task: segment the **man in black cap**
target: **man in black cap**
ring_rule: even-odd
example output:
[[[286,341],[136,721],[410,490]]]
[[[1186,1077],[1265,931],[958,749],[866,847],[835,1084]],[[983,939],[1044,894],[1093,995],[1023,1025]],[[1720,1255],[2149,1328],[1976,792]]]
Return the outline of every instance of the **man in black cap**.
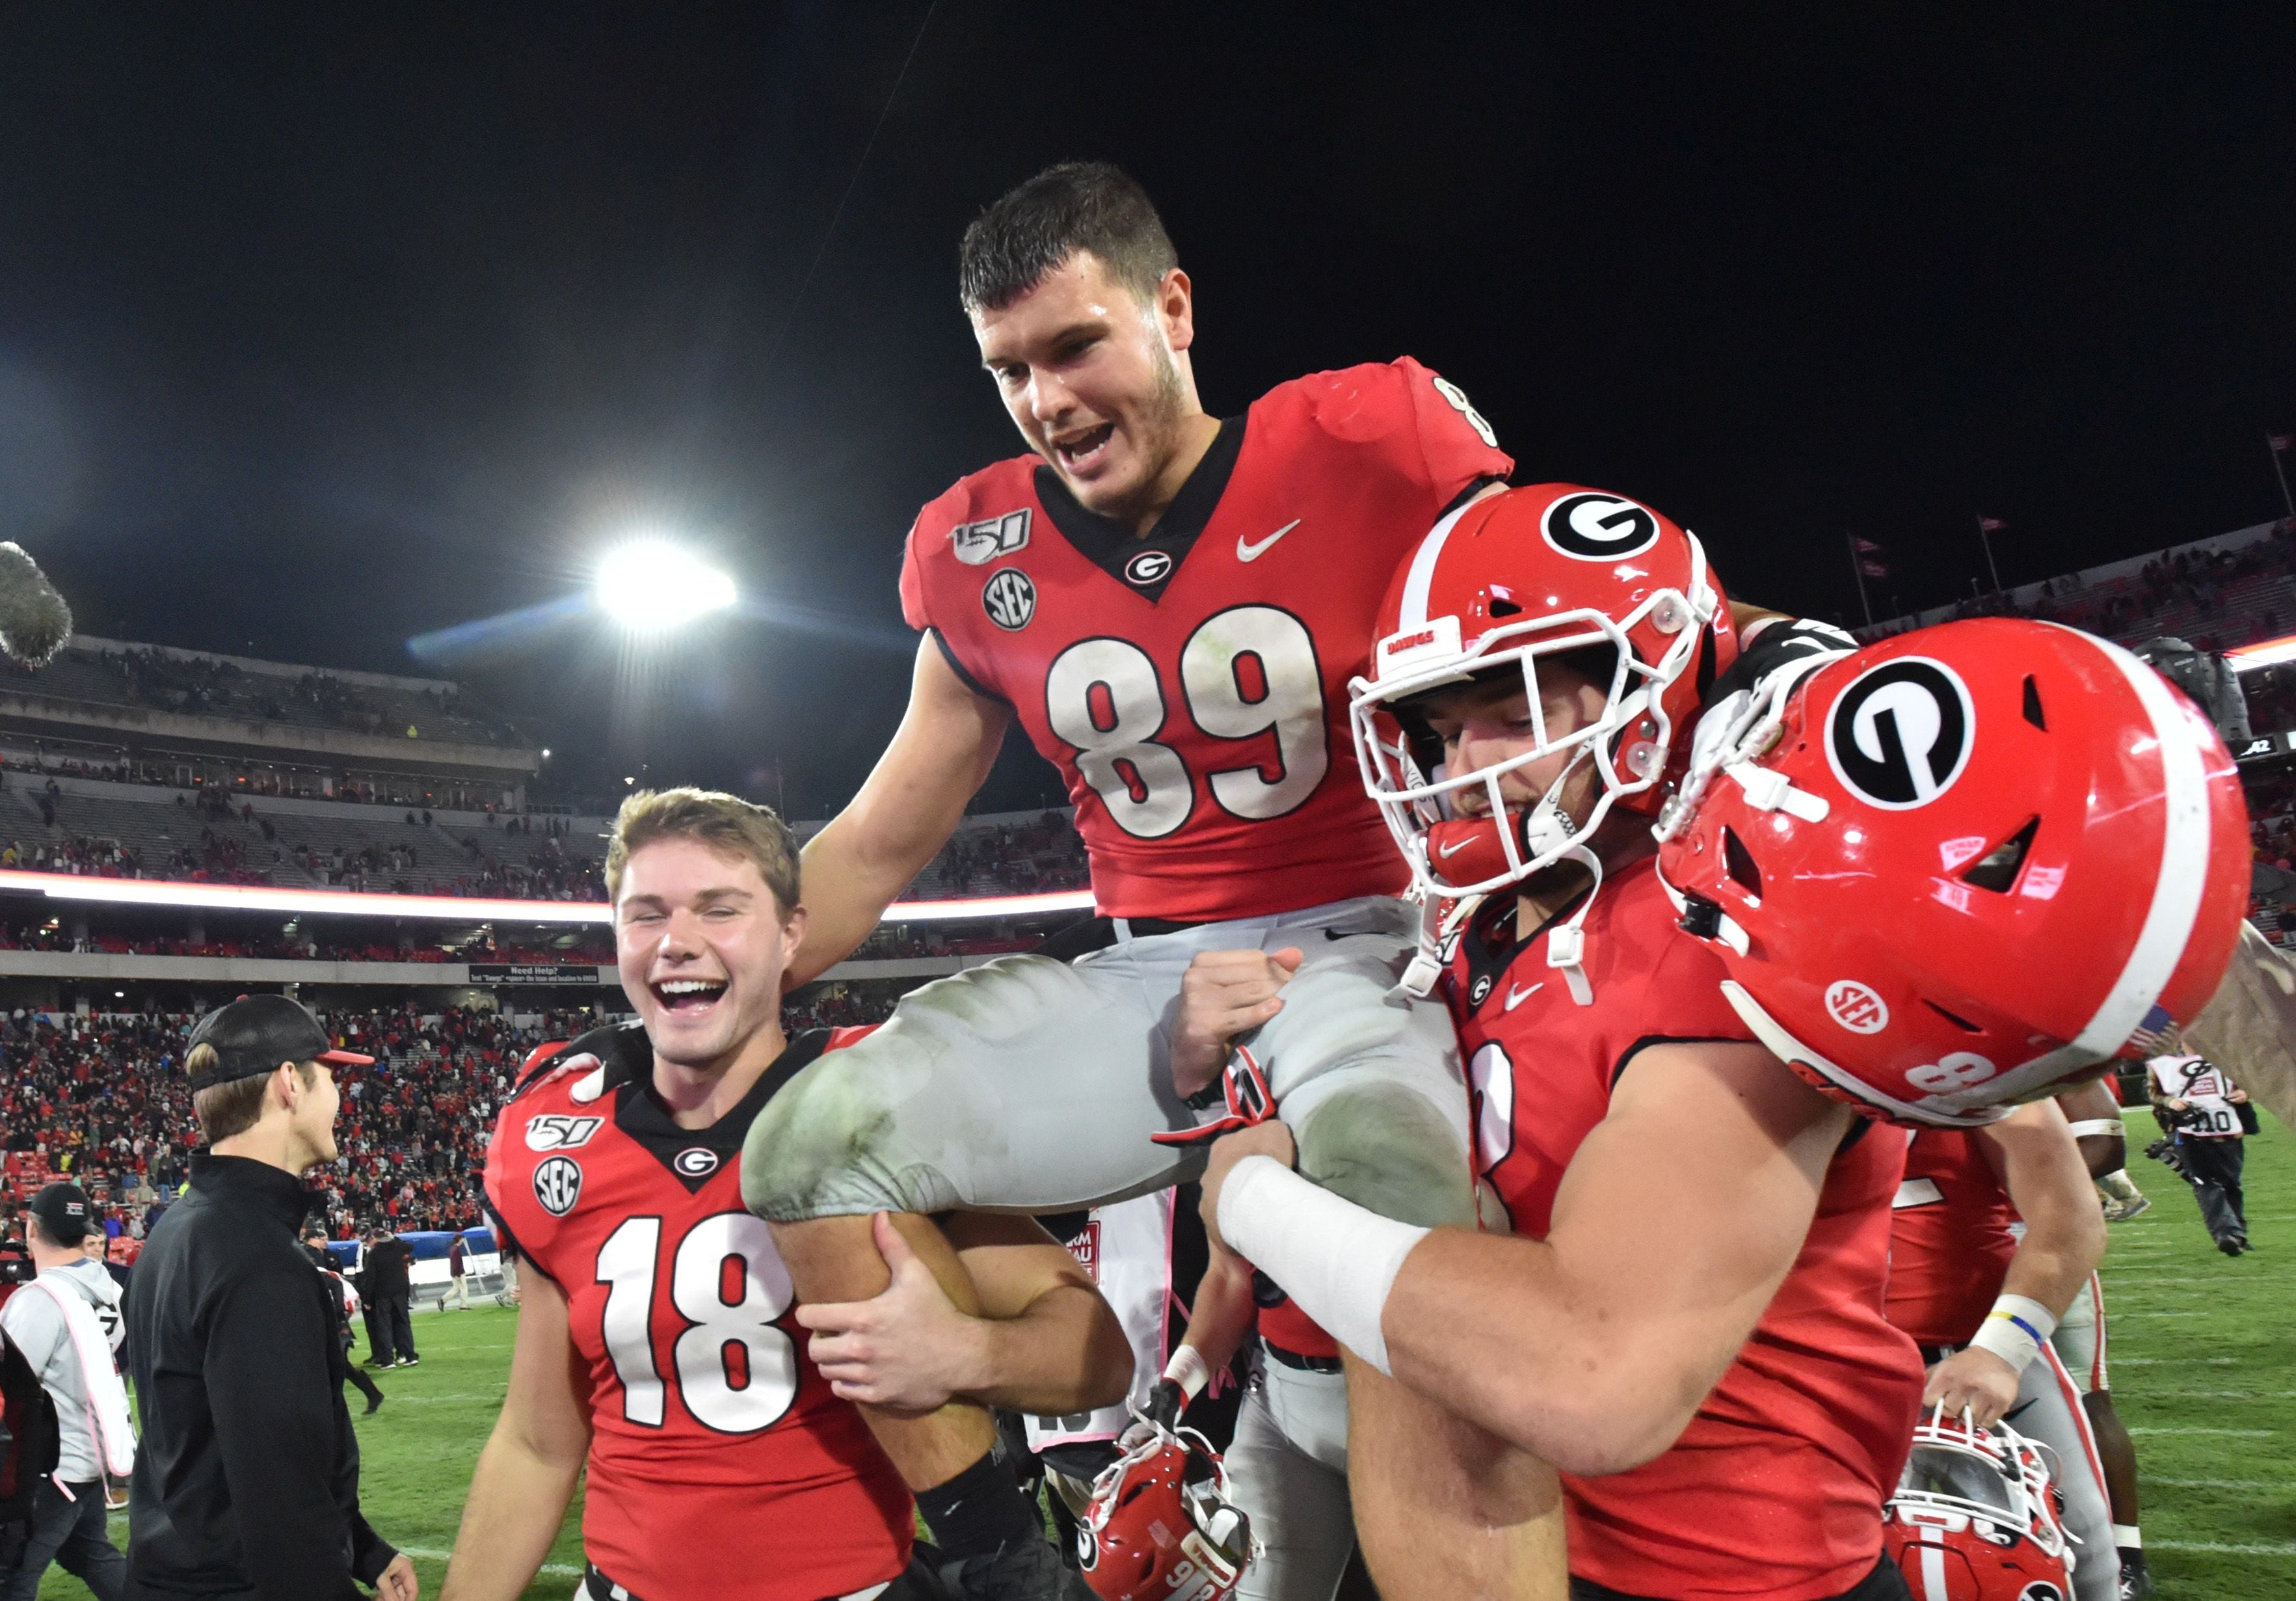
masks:
[[[366,1414],[372,1416],[381,1405],[385,1396],[349,1355],[355,1340],[348,1321],[350,1291],[326,1245],[326,1230],[316,1222],[306,1226],[302,1235],[302,1250],[329,1288],[329,1308],[334,1318],[334,1338],[344,1352],[345,1378],[367,1397]]]
[[[343,1358],[325,1299],[330,1288],[297,1246],[296,1234],[311,1198],[299,1179],[304,1169],[336,1159],[334,1065],[370,1063],[372,1058],[333,1049],[316,1017],[285,997],[246,997],[210,1015],[192,1034],[184,1063],[207,1148],[193,1154],[188,1190],[147,1241],[127,1296],[129,1348],[144,1433],[131,1485],[128,1595],[141,1601],[186,1601],[193,1596],[237,1601],[349,1601],[366,1582],[390,1601],[417,1601],[413,1562],[378,1538],[358,1511],[358,1449],[340,1392]]]
[[[100,1601],[118,1601],[127,1566],[106,1531],[104,1482],[107,1452],[99,1408],[124,1434],[127,1408],[111,1361],[109,1329],[118,1324],[118,1291],[101,1263],[88,1260],[83,1249],[94,1213],[85,1193],[70,1183],[53,1183],[38,1191],[28,1211],[28,1246],[39,1277],[0,1309],[0,1328],[24,1355],[54,1404],[58,1427],[58,1461],[53,1474],[37,1487],[29,1540],[15,1567],[0,1572],[0,1596],[6,1601],[35,1601],[44,1572],[53,1562],[78,1577]]]

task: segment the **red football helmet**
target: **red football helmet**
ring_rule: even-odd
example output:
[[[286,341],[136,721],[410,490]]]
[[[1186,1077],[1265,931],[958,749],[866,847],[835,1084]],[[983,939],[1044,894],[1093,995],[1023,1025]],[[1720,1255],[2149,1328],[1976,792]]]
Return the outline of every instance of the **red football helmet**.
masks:
[[[2171,1021],[2186,1022],[2214,993],[2234,948],[2250,882],[2247,815],[2234,762],[2207,719],[2151,669],[2112,644],[2054,624],[1989,618],[1922,629],[1832,660],[1807,675],[1793,695],[1711,712],[1679,798],[1660,821],[1662,875],[1685,911],[1684,927],[1718,948],[1730,974],[1724,992],[1766,1045],[1819,1089],[1886,1121],[1970,1127],[2098,1074],[2104,1061]]]
[[[2075,1556],[2061,1523],[2061,1498],[2040,1447],[2003,1424],[1983,1431],[1966,1419],[1947,1419],[1940,1408],[1915,1428],[1914,1447],[1898,1490],[1885,1507],[1883,1545],[1921,1601],[2070,1601]]]
[[[1452,512],[1423,538],[1394,578],[1382,608],[1368,677],[1352,683],[1351,719],[1363,776],[1425,895],[1460,900],[1511,884],[1558,860],[1602,823],[1613,806],[1653,813],[1688,756],[1683,732],[1695,718],[1702,687],[1736,658],[1736,642],[1726,602],[1695,538],[1658,513],[1628,498],[1562,483],[1494,491]],[[1447,774],[1397,709],[1414,698],[1501,668],[1521,673],[1538,742],[1525,754],[1472,773]],[[1591,725],[1549,737],[1540,709],[1538,661],[1564,653],[1607,649],[1612,665],[1604,709]],[[1504,775],[1557,752],[1571,752],[1571,765],[1535,807],[1509,809],[1499,789]],[[1599,791],[1590,816],[1576,823],[1557,809],[1565,779],[1586,763],[1596,772]],[[1461,817],[1450,802],[1470,786],[1480,786],[1489,803],[1485,817]]]
[[[1228,1500],[1226,1473],[1219,1456],[1196,1431],[1142,1424],[1136,1441],[1095,1480],[1091,1498],[1077,1532],[1078,1560],[1087,1586],[1104,1601],[1228,1601],[1254,1549],[1247,1517]]]

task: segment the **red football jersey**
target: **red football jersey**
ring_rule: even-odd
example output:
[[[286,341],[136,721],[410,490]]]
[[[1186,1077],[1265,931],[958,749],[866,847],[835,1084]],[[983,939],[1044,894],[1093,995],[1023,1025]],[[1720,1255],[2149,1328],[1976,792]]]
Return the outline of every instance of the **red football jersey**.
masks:
[[[1903,1141],[1862,1121],[1832,1165],[1801,1252],[1746,1344],[1671,1449],[1636,1470],[1596,1478],[1563,1477],[1572,1574],[1628,1595],[1808,1601],[1849,1589],[1874,1566],[1882,1548],[1881,1504],[1896,1485],[1916,1417],[1923,1370],[1914,1344],[1883,1318],[1890,1197],[1903,1165]],[[1585,922],[1585,967],[1595,1004],[1580,1007],[1546,961],[1546,931],[1518,943],[1496,914],[1478,918],[1461,934],[1447,980],[1473,1085],[1478,1168],[1496,1188],[1519,1235],[1545,1238],[1557,1187],[1581,1140],[1606,1116],[1613,1086],[1644,1047],[1681,1041],[1752,1039],[1718,988],[1725,971],[1711,951],[1683,935],[1650,860],[1607,880]]]
[[[817,1601],[892,1579],[906,1566],[913,1534],[913,1502],[853,1407],[835,1398],[803,1352],[805,1334],[792,1321],[793,1286],[764,1222],[743,1209],[738,1178],[742,1139],[775,1083],[842,1039],[817,1030],[797,1037],[752,1095],[708,1129],[678,1129],[640,1072],[581,1053],[538,1072],[504,1107],[488,1147],[484,1182],[488,1206],[519,1253],[566,1293],[573,1342],[588,1369],[593,1433],[582,1525],[586,1557],[605,1577],[646,1601]]]
[[[1893,1214],[1888,1312],[1890,1321],[1923,1345],[1965,1345],[1981,1324],[2000,1293],[2017,1241],[2010,1227],[2016,1217],[1980,1134],[1970,1130],[1931,1129],[1910,1132],[1905,1177],[1898,1191]]]
[[[1037,456],[1013,457],[966,478],[922,511],[908,538],[900,588],[908,622],[933,633],[954,669],[977,690],[1010,702],[1037,750],[1062,771],[1088,853],[1099,909],[1109,915],[1203,921],[1267,915],[1406,888],[1408,874],[1357,773],[1348,717],[1348,681],[1364,667],[1379,603],[1398,562],[1463,492],[1513,469],[1464,395],[1410,358],[1287,382],[1230,421],[1148,538],[1086,511]]]

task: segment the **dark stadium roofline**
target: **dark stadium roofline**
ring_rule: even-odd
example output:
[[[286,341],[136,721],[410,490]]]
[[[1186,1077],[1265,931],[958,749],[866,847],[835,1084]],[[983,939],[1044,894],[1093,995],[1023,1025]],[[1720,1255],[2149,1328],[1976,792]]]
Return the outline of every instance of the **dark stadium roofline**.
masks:
[[[611,924],[612,913],[608,903],[387,894],[86,876],[17,870],[0,870],[0,891],[33,892],[55,899],[103,904],[483,922]],[[1095,901],[1089,890],[1024,895],[897,902],[888,907],[882,922],[898,923],[969,920],[1092,909]]]
[[[314,663],[298,664],[144,642],[127,641],[76,633],[67,642],[66,648],[121,653],[149,651],[177,660],[226,662],[253,673],[294,679],[308,674],[319,674],[371,686],[462,694],[464,687],[455,681],[338,668]]]

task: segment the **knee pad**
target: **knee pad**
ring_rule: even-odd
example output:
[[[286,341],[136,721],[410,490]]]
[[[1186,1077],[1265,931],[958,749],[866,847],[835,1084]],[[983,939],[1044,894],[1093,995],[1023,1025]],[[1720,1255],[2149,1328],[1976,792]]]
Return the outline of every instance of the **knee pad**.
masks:
[[[1389,1219],[1422,1227],[1475,1226],[1478,1209],[1464,1145],[1452,1120],[1420,1093],[1400,1083],[1367,1075],[1322,1095],[1293,1130],[1301,1173],[1334,1193]]]

